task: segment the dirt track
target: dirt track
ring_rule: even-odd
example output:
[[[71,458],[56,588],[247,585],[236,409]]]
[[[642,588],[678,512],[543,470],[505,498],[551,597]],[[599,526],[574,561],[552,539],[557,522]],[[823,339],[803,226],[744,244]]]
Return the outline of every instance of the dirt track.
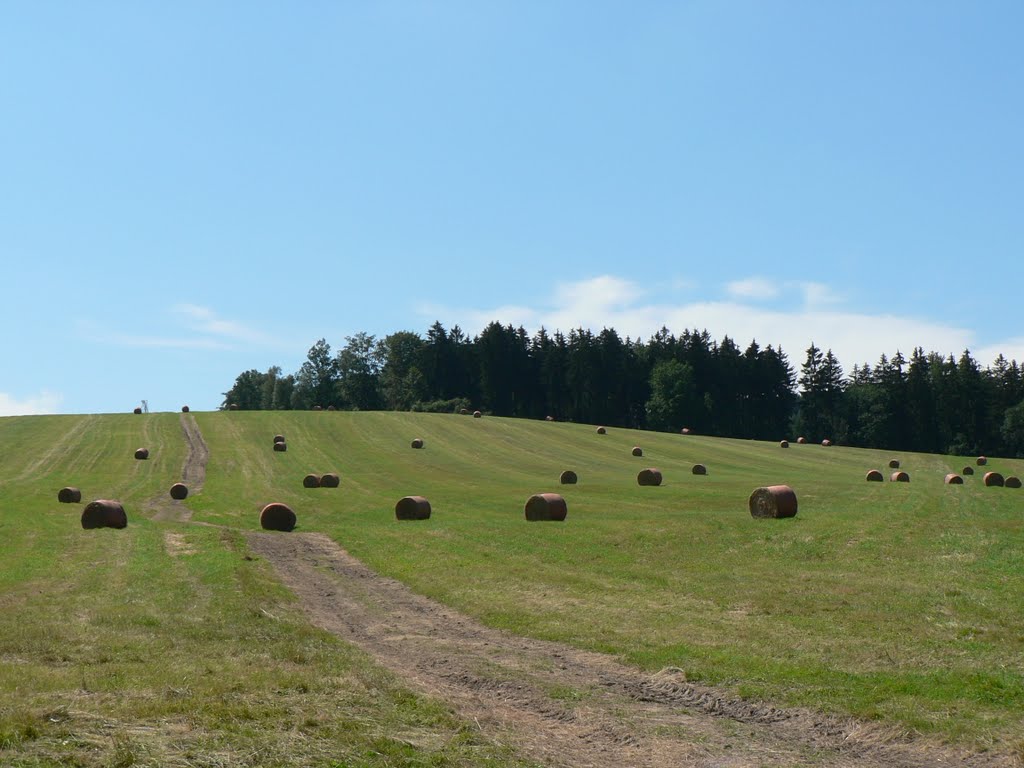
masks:
[[[714,689],[689,684],[673,669],[652,676],[618,663],[612,657],[502,633],[412,592],[400,582],[378,576],[322,534],[250,533],[248,539],[251,552],[269,561],[284,584],[293,590],[314,624],[360,647],[417,690],[447,700],[463,717],[476,722],[482,731],[545,764],[556,766],[685,766],[727,768],[743,766],[903,766],[1013,766],[1014,760],[992,755],[965,755],[918,741],[902,740],[883,729],[797,710],[784,710],[736,699]]]
[[[182,413],[180,419],[182,430],[188,449],[181,471],[181,481],[188,487],[190,495],[200,492],[205,481],[206,467],[209,457],[209,451],[193,415],[189,413]],[[187,522],[191,519],[191,509],[182,501],[171,499],[168,490],[150,500],[146,506],[151,512],[151,519],[168,521]]]

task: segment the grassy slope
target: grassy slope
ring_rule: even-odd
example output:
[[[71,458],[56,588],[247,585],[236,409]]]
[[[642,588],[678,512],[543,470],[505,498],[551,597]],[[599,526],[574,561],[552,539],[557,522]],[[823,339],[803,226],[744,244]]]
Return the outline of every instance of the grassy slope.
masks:
[[[864,483],[867,469],[885,469],[890,453],[810,445],[780,449],[776,444],[611,430],[603,437],[584,425],[422,414],[236,413],[195,414],[212,453],[205,490],[187,500],[196,519],[228,528],[150,522],[132,511],[176,481],[184,450],[177,414],[1,419],[0,440],[19,449],[1,458],[0,696],[0,761],[74,758],[86,764],[134,763],[205,765],[194,754],[252,755],[252,764],[325,764],[359,755],[360,764],[480,763],[508,757],[481,747],[445,712],[406,693],[353,650],[308,627],[260,562],[246,560],[238,529],[255,529],[261,504],[285,500],[298,512],[300,530],[325,531],[374,568],[497,626],[615,653],[643,667],[680,666],[692,678],[731,686],[747,695],[871,717],[977,744],[1024,744],[1024,617],[1024,491],[982,488],[979,474],[962,487],[943,486],[942,476],[968,460],[924,455],[900,455],[912,483]],[[126,531],[83,532],[76,524],[80,506],[56,504],[56,490],[77,483],[86,496],[124,499],[132,522]],[[793,520],[753,521],[745,506],[753,487],[782,482],[797,490],[801,513]],[[528,495],[560,490],[570,505],[566,524],[526,524],[521,510]],[[428,496],[435,510],[430,521],[398,524],[392,515],[396,499],[412,493]],[[303,474],[333,470],[343,474],[338,490],[301,488]],[[659,466],[667,484],[640,489],[634,475],[645,466]],[[165,547],[169,533],[196,552],[172,557]],[[579,486],[557,486],[558,473],[569,467],[580,473]],[[1003,474],[1024,474],[1022,462],[991,460]],[[154,451],[150,462],[133,462],[131,452],[145,443]],[[288,435],[288,453],[270,450],[276,432]],[[688,473],[698,460],[710,468],[707,478]],[[408,447],[416,436],[426,439],[423,451]],[[646,457],[629,455],[639,441]]]
[[[290,596],[271,579],[264,565],[248,558],[240,532],[204,526],[152,522],[145,517],[146,501],[164,493],[179,474],[185,453],[178,414],[1,418],[0,439],[9,449],[0,460],[0,542],[0,764],[7,766],[165,766],[520,765],[507,752],[484,744],[441,706],[410,694],[358,651],[307,625]],[[58,505],[55,494],[62,485],[79,485],[85,500],[114,497],[125,503],[130,525],[125,531],[83,531],[78,523],[82,505]],[[151,448],[150,461],[134,461],[133,451],[142,445]]]
[[[611,430],[602,437],[591,426],[443,415],[324,412],[205,414],[198,417],[217,467],[196,507],[197,517],[232,526],[255,527],[258,507],[269,499],[292,503],[303,529],[325,531],[371,566],[490,623],[522,633],[616,653],[643,667],[680,666],[694,679],[730,685],[746,695],[875,718],[973,743],[1024,743],[1019,713],[1024,709],[1024,523],[1022,491],[982,487],[980,473],[961,487],[944,486],[943,475],[972,462],[965,458],[912,454],[899,456],[912,483],[865,483],[864,473],[874,467],[888,475],[889,452],[795,444],[787,451],[769,443]],[[793,520],[754,521],[745,506],[753,487],[789,483],[798,493],[801,513]],[[530,493],[561,490],[570,505],[567,524],[525,524],[521,507]],[[397,524],[392,517],[395,500],[412,492],[431,499],[435,516],[422,524]],[[343,474],[339,491],[301,488],[303,474],[334,470]],[[667,483],[659,488],[639,488],[634,475],[646,465],[662,468]],[[990,467],[1012,475],[1024,471],[1020,461],[990,460]],[[558,486],[558,474],[568,467],[580,473],[579,486]],[[279,431],[288,436],[288,453],[271,453],[271,437]],[[707,464],[710,475],[696,478],[688,470],[695,461]],[[408,447],[413,436],[426,439],[423,451]],[[629,455],[637,441],[645,448],[643,459]]]

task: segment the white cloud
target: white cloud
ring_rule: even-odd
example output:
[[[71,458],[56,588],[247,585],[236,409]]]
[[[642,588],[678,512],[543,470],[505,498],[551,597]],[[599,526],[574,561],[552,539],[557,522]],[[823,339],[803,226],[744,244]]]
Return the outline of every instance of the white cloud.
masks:
[[[235,348],[240,344],[266,347],[291,348],[279,339],[234,321],[221,318],[210,308],[192,304],[179,304],[169,309],[175,326],[170,333],[134,333],[102,328],[89,320],[78,320],[78,330],[81,336],[93,342],[111,345],[138,348],[167,349],[223,350]]]
[[[172,308],[173,312],[185,319],[186,324],[190,329],[204,334],[256,344],[275,344],[274,339],[268,335],[237,322],[223,319],[217,316],[215,312],[209,308],[193,304],[183,303]]]
[[[51,414],[58,412],[58,408],[63,399],[61,394],[45,390],[25,398],[17,398],[9,394],[0,392],[0,416]]]
[[[776,283],[760,277],[752,277],[743,280],[735,281],[726,284],[726,292],[731,296],[738,299],[758,299],[775,298],[780,294],[780,286]]]
[[[579,326],[597,331],[604,327],[614,328],[624,337],[647,339],[665,325],[676,335],[684,330],[707,330],[716,341],[728,335],[743,349],[754,339],[763,347],[770,344],[785,351],[795,369],[799,368],[811,343],[834,352],[848,373],[856,363],[874,364],[883,353],[890,357],[899,349],[907,358],[915,347],[955,356],[976,343],[974,332],[936,320],[893,313],[878,315],[861,313],[843,308],[841,298],[826,284],[808,282],[779,284],[777,297],[787,308],[767,308],[741,298],[723,301],[699,301],[680,303],[644,303],[645,292],[637,285],[620,278],[605,276],[559,286],[535,308],[512,304],[488,309],[430,308],[430,318],[445,317],[460,323],[468,334],[478,333],[490,320],[524,327],[532,333],[540,327],[566,332]],[[982,366],[988,365],[1000,350],[1006,357],[1024,360],[1024,337],[1001,344],[988,345],[972,353]],[[740,281],[748,288],[752,281]]]

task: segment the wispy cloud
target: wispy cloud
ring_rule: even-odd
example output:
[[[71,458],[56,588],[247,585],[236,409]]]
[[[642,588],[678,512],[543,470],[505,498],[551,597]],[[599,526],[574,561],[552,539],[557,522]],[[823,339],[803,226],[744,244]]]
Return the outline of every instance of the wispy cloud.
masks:
[[[198,305],[185,303],[172,306],[169,311],[169,319],[161,329],[168,332],[140,333],[103,328],[88,320],[79,320],[78,329],[80,335],[93,342],[124,347],[158,349],[222,350],[235,348],[241,344],[266,347],[281,347],[286,346],[282,341],[268,334],[235,321],[222,318],[212,309]]]
[[[778,283],[759,277],[752,277],[747,279],[727,283],[725,287],[727,293],[731,296],[738,299],[766,299],[778,297],[781,288]]]
[[[638,285],[622,278],[604,276],[558,286],[535,306],[509,305],[490,308],[444,308],[433,306],[424,315],[460,325],[469,333],[477,333],[489,321],[522,326],[533,332],[543,325],[550,330],[558,329],[614,327],[623,337],[648,338],[664,326],[677,333],[685,329],[707,330],[716,340],[728,336],[743,348],[754,339],[762,346],[771,345],[785,349],[795,367],[799,366],[810,343],[832,349],[846,369],[863,362],[874,364],[882,353],[891,356],[897,349],[908,355],[916,346],[943,354],[955,354],[978,345],[973,331],[930,318],[896,314],[868,314],[846,308],[841,297],[827,284],[812,282],[788,282],[772,286],[776,293],[772,308],[746,295],[757,286],[757,277],[724,285],[728,300],[672,303],[643,301],[647,295]],[[1006,357],[1024,360],[1024,337],[984,346],[972,352],[982,365],[988,365],[1000,350]]]
[[[59,393],[44,390],[39,393],[22,398],[16,397],[6,393],[0,392],[0,416],[50,414],[57,413],[60,404],[63,400],[63,396]]]

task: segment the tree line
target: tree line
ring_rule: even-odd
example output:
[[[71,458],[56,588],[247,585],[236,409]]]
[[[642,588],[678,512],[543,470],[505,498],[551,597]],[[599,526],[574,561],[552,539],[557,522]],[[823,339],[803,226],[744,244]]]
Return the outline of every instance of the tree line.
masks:
[[[531,336],[522,328],[492,322],[475,337],[435,322],[424,335],[402,330],[380,339],[363,332],[348,337],[336,354],[324,338],[315,342],[298,372],[285,375],[279,366],[242,372],[224,397],[222,407],[259,410],[329,408],[355,410],[406,410],[446,412],[477,408],[496,415],[558,420],[665,431],[687,428],[700,434],[770,440],[799,436],[849,445],[934,453],[1024,455],[1024,383],[1018,363],[1001,357],[985,369],[965,350],[958,359],[916,348],[908,360],[898,351],[891,358],[883,354],[875,364],[855,364],[847,376],[834,353],[811,344],[797,372],[782,349],[751,342],[743,351],[729,336],[715,342],[706,331],[685,330],[678,336],[663,328],[647,340],[623,338],[613,329],[548,332],[543,328]]]

